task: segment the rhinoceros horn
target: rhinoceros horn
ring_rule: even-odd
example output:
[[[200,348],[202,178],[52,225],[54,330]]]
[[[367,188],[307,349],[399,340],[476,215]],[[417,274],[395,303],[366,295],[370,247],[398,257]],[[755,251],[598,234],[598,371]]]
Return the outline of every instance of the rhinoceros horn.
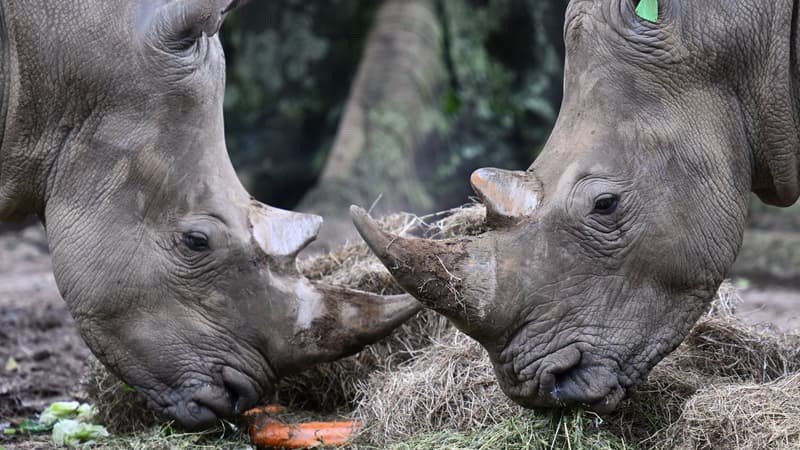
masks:
[[[537,180],[528,172],[518,171],[513,171],[491,168],[483,168],[475,171],[471,176],[471,184],[474,190],[486,207],[487,211],[487,224],[492,227],[502,227],[515,224],[524,218],[532,215],[540,200],[538,194],[541,190]]]
[[[315,283],[299,284],[299,293],[298,298],[299,306],[289,342],[291,350],[283,365],[291,370],[300,370],[322,362],[331,361],[356,353],[386,336],[421,309],[421,304],[408,294],[385,296],[342,287]]]
[[[316,215],[299,213],[276,208],[257,202],[253,202],[250,215],[253,237],[256,242],[266,255],[282,265],[291,268],[294,264],[297,254],[316,238],[323,222],[322,218]]]
[[[494,230],[479,236],[444,240],[432,240],[401,237],[382,230],[372,218],[361,208],[353,206],[351,212],[356,228],[372,250],[389,270],[402,287],[428,307],[437,311],[451,319],[459,328],[480,340],[481,335],[498,331],[493,329],[493,323],[488,322],[497,292],[497,264],[495,256],[497,243]],[[477,170],[471,177],[472,186],[487,207],[487,224],[493,228],[509,227],[532,215],[539,202],[539,182],[531,173],[487,168]]]
[[[486,316],[486,308],[494,295],[495,277],[493,249],[489,241],[474,246],[471,238],[436,240],[401,237],[385,231],[361,208],[352,205],[351,214],[358,231],[375,254],[383,263],[402,287],[426,306],[448,317],[463,331],[475,335]]]
[[[286,347],[282,349],[280,361],[272,361],[286,371],[295,371],[326,361],[331,361],[354,353],[384,337],[421,309],[421,305],[409,295],[384,296],[357,290],[311,282],[300,275],[295,266],[295,259],[298,253],[315,239],[322,223],[322,218],[316,215],[297,213],[276,208],[253,201],[250,211],[250,218],[253,239],[271,262],[269,266],[275,268],[275,283],[288,294],[289,303],[284,310],[285,322],[275,330]]]

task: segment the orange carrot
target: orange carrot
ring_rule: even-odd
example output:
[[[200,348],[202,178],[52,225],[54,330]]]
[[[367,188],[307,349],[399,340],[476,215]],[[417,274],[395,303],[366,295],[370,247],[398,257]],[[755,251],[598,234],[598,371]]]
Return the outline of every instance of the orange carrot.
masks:
[[[279,405],[266,405],[268,406],[254,408],[247,411],[242,414],[246,420],[256,415],[267,414],[273,415],[276,414],[280,414],[286,411],[286,407]]]
[[[311,422],[299,424],[285,424],[275,421],[263,423],[261,427],[253,425],[250,431],[252,442],[258,446],[293,449],[302,448],[311,448],[321,446],[332,446],[345,445],[362,427],[362,423],[353,421],[331,422]]]

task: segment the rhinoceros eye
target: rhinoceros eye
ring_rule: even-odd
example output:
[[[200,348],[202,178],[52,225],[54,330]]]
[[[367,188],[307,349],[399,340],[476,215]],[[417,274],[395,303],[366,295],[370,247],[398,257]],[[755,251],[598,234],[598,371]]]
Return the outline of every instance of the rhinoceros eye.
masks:
[[[193,251],[201,252],[209,249],[208,237],[203,233],[195,231],[191,231],[189,232],[183,233],[181,239],[183,244],[188,248]]]
[[[604,194],[595,199],[595,202],[593,212],[598,214],[605,215],[611,214],[616,211],[619,201],[619,197],[615,195],[611,194]]]

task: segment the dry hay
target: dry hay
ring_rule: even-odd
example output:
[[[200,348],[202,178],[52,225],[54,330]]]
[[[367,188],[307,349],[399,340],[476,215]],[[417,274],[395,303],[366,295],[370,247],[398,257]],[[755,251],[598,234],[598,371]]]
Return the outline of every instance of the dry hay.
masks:
[[[734,316],[735,290],[725,283],[708,314],[698,322],[682,345],[653,369],[647,381],[615,413],[601,417],[582,411],[539,413],[525,410],[510,402],[499,389],[485,351],[438,316],[428,312],[418,315],[387,339],[350,358],[316,368],[283,381],[274,400],[313,415],[348,414],[368,424],[359,447],[411,449],[432,448],[586,448],[601,449],[642,448],[740,448],[745,449],[800,448],[800,337],[770,329],[749,327]],[[351,243],[330,254],[300,261],[299,268],[309,278],[386,294],[399,292],[398,286],[362,243]],[[484,210],[476,205],[428,219],[399,214],[383,220],[385,227],[407,234],[442,237],[482,232]],[[108,397],[96,398],[101,411]],[[139,413],[122,409],[127,419]],[[107,414],[105,422],[117,420]]]
[[[364,440],[374,445],[421,449],[431,441],[422,440],[409,447],[397,443],[428,432],[440,440],[454,437],[441,431],[468,433],[484,428],[496,433],[506,433],[509,421],[538,424],[528,448],[562,448],[572,445],[587,448],[675,448],[798,448],[800,441],[800,337],[781,334],[770,328],[757,329],[744,324],[733,315],[735,291],[727,282],[721,289],[712,309],[693,329],[684,343],[653,370],[648,380],[615,413],[600,417],[580,412],[540,413],[528,411],[510,403],[495,383],[490,362],[478,344],[454,330],[445,340],[437,342],[392,372],[375,372],[359,389],[360,395],[355,415],[369,425]],[[582,434],[562,435],[558,431],[567,425],[580,430]],[[473,449],[487,445],[487,440],[470,441]]]
[[[405,323],[388,337],[380,342],[368,347],[357,355],[332,363],[323,364],[297,375],[282,380],[274,401],[286,405],[321,411],[327,413],[344,410],[351,411],[355,406],[358,385],[372,373],[380,370],[390,372],[431,344],[442,339],[452,328],[448,321],[438,314],[426,310]],[[312,280],[384,294],[395,294],[404,292],[363,242],[349,243],[328,254],[299,261],[298,267],[305,276]],[[440,214],[420,218],[409,214],[396,214],[381,219],[381,225],[397,234],[440,238],[481,232],[485,213],[481,207],[464,207]]]
[[[87,376],[82,381],[87,398],[95,407],[97,420],[106,426],[111,433],[130,433],[149,428],[158,424],[167,422],[166,418],[149,409],[141,396],[111,373],[97,360],[93,359]]]
[[[714,385],[698,393],[688,400],[683,408],[682,427],[678,431],[683,448],[701,448],[706,449],[731,448],[734,442],[737,448],[753,449],[758,448],[798,448],[800,444],[800,384],[800,372],[768,383],[746,383]]]
[[[435,432],[443,430],[465,432],[489,425],[495,425],[512,416],[523,414],[525,410],[509,401],[504,395],[495,381],[493,370],[485,351],[478,343],[461,333],[452,329],[448,336],[436,341],[427,349],[411,360],[394,370],[374,372],[366,382],[359,385],[359,399],[354,415],[368,425],[365,440],[374,444],[384,445],[406,439],[419,433]]]

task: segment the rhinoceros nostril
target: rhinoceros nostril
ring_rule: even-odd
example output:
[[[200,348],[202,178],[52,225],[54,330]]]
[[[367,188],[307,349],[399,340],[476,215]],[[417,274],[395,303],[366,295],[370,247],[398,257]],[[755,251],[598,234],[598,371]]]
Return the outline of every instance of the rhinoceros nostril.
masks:
[[[259,395],[248,378],[240,372],[227,366],[222,372],[223,382],[233,403],[233,413],[237,415],[255,405],[259,399]]]
[[[597,412],[606,412],[614,409],[619,402],[624,396],[624,392],[613,373],[604,367],[600,366],[578,366],[557,375],[551,391],[552,398],[557,402],[568,405],[584,405]]]
[[[557,376],[551,394],[554,399],[560,402],[575,403],[581,403],[584,399],[585,393],[581,387],[579,382],[576,382],[576,378],[580,377],[574,369]]]
[[[190,414],[194,416],[199,416],[200,415],[202,411],[201,407],[197,403],[193,401],[189,401],[187,404],[187,409],[189,413]]]
[[[552,390],[552,397],[557,401],[561,399],[560,397],[561,395],[561,390],[557,383],[555,384]]]
[[[192,408],[196,408],[205,409],[213,413],[214,417],[224,418],[228,418],[232,416],[232,401],[228,392],[219,385],[206,384],[195,391],[192,395],[192,399],[187,404],[187,409],[191,412]]]
[[[192,431],[207,428],[214,425],[217,419],[217,414],[208,407],[200,402],[194,400],[190,400],[181,407],[180,405],[168,411],[176,420],[181,427]]]

